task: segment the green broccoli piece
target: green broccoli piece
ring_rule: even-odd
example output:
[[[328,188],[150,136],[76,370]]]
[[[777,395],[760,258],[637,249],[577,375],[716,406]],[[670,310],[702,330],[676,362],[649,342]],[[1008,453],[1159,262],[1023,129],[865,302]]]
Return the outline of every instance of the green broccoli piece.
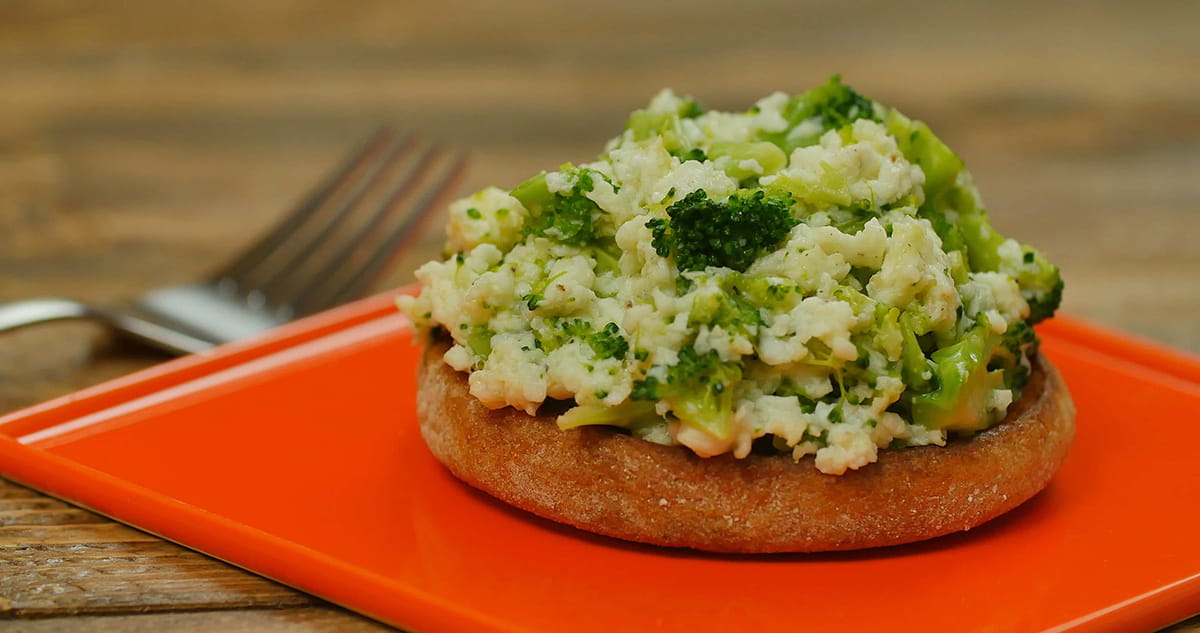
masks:
[[[592,255],[596,262],[594,270],[596,274],[601,274],[607,272],[615,274],[620,274],[620,267],[619,263],[622,252],[620,248],[612,238],[600,238],[593,243],[593,248]]]
[[[965,209],[966,212],[959,215],[958,227],[962,242],[966,249],[967,260],[971,270],[978,272],[997,271],[1001,269],[1002,263],[999,253],[1000,247],[1006,239],[993,228],[985,212],[974,209]],[[958,212],[958,207],[951,206],[946,208]]]
[[[923,351],[918,340],[917,326],[913,312],[905,311],[899,315],[898,322],[902,337],[901,368],[901,376],[908,388],[918,391],[924,391],[928,389],[932,371],[930,364]]]
[[[470,329],[468,336],[468,347],[477,355],[483,358],[487,358],[490,355],[492,347],[492,338],[496,333],[484,325],[476,325]]]
[[[711,201],[704,190],[697,190],[666,208],[669,219],[655,218],[646,222],[652,233],[652,245],[660,256],[674,255],[678,268],[682,271],[699,271],[709,266],[724,267],[743,272],[764,252],[776,246],[798,222],[790,214],[791,198],[777,196],[767,197],[765,191],[759,190],[749,195],[734,194],[724,202]]]
[[[669,135],[677,139],[678,135],[675,131],[678,116],[670,113],[652,112],[645,110],[636,110],[630,116],[625,127],[633,132],[633,137],[636,142],[648,139],[654,136],[663,136],[665,140]]]
[[[1017,356],[1021,353],[1027,353],[1035,350],[1038,343],[1035,331],[1028,322],[1019,321],[1010,325],[1002,337],[999,349],[1013,356]]]
[[[853,234],[859,232],[868,221],[881,215],[879,208],[871,198],[855,198],[850,189],[850,182],[846,174],[826,163],[821,164],[821,173],[816,180],[810,181],[796,178],[788,174],[781,175],[766,188],[770,191],[789,195],[794,200],[816,209],[829,209],[830,224],[842,232]]]
[[[701,355],[691,346],[686,346],[680,351],[677,363],[666,368],[666,381],[650,376],[634,383],[631,399],[636,400],[662,401],[668,403],[672,414],[683,423],[703,431],[717,438],[726,439],[730,436],[734,402],[734,388],[742,379],[742,367],[737,363],[721,361],[715,349]]]
[[[875,350],[885,353],[889,359],[892,371],[899,371],[906,385],[919,391],[926,390],[928,385],[928,363],[918,341],[913,313],[882,303],[852,288],[844,286],[834,290],[834,296],[850,305],[856,315],[871,314],[874,320],[874,327],[852,334],[851,338],[858,350],[858,359],[840,369],[867,377],[874,377],[874,372],[867,371],[870,363],[871,352]]]
[[[639,427],[643,425],[661,423],[662,419],[655,411],[655,404],[651,402],[626,402],[614,407],[599,405],[579,405],[569,410],[558,417],[557,424],[559,428],[565,430],[582,426],[593,425],[615,426],[625,428]]]
[[[634,141],[644,141],[657,135],[662,138],[664,148],[676,156],[683,154],[691,148],[683,147],[684,139],[679,127],[679,120],[698,117],[707,110],[691,97],[683,99],[676,112],[652,112],[648,110],[637,110],[632,113],[625,126],[627,130],[632,130]]]
[[[815,111],[822,119],[823,126],[827,129],[838,129],[858,119],[863,118],[879,121],[874,102],[842,83],[840,75],[833,75],[825,85],[805,93],[814,105]]]
[[[597,359],[623,358],[629,350],[629,343],[621,333],[620,328],[614,323],[610,322],[603,329],[584,336],[583,340],[593,349]]]
[[[1006,239],[991,226],[987,212],[980,207],[973,191],[961,183],[959,177],[966,169],[962,159],[955,154],[923,123],[909,119],[892,109],[886,119],[887,131],[897,138],[898,146],[909,161],[920,166],[925,174],[925,201],[918,211],[918,215],[929,220],[948,251],[955,250],[964,252],[970,270],[977,272],[1001,271],[1015,278],[1031,308],[1030,323],[1036,323],[1053,315],[1061,300],[1063,282],[1058,269],[1030,246],[1022,246],[1023,260],[1018,266],[1003,260],[999,252]],[[963,275],[956,271],[956,280]]]
[[[999,369],[1004,372],[1005,386],[1012,390],[1016,399],[1030,376],[1030,368],[1027,360],[1029,355],[1035,352],[1039,344],[1034,330],[1027,322],[1019,321],[1009,325],[988,364],[991,370]]]
[[[896,138],[898,147],[910,163],[920,166],[926,177],[924,188],[927,202],[939,203],[942,196],[957,186],[958,174],[966,168],[962,159],[934,134],[925,123],[912,120],[894,109],[888,111],[885,123],[888,133]]]
[[[708,157],[715,161],[726,157],[723,169],[727,175],[741,181],[777,172],[787,166],[788,157],[778,146],[769,142],[733,142],[715,141],[709,146]],[[743,168],[741,163],[746,160],[753,160],[761,168],[761,172]]]
[[[1063,279],[1058,274],[1057,267],[1054,271],[1055,278],[1050,287],[1043,292],[1039,293],[1035,290],[1032,296],[1026,295],[1027,300],[1030,305],[1030,322],[1036,323],[1052,317],[1061,303],[1062,295],[1065,285]]]
[[[690,328],[705,325],[713,328],[719,327],[729,334],[742,336],[752,341],[757,340],[757,329],[765,324],[760,310],[777,308],[801,297],[803,293],[797,286],[775,282],[766,277],[737,274],[724,275],[719,282],[719,292],[698,293],[693,300],[688,323]],[[688,279],[682,276],[677,279]]]
[[[581,339],[590,334],[592,330],[590,323],[584,319],[578,318],[573,319],[565,319],[559,322],[559,327],[568,339]]]
[[[587,344],[592,349],[595,359],[624,358],[630,348],[628,342],[617,325],[611,322],[599,330],[595,330],[587,320],[580,318],[557,320],[550,330],[536,334],[539,347],[548,352],[560,348],[569,341],[578,340]]]
[[[581,318],[569,319],[551,318],[546,320],[546,324],[550,326],[544,329],[535,329],[534,333],[537,346],[548,353],[561,347],[569,341],[583,338],[593,332],[592,325],[586,320]]]
[[[541,279],[532,284],[530,293],[522,296],[521,300],[525,302],[527,307],[530,311],[536,310],[544,299],[544,294],[548,286],[560,277],[567,273],[561,272],[555,275]]]
[[[1029,323],[1034,324],[1053,316],[1061,302],[1064,284],[1058,267],[1050,263],[1041,253],[1030,247],[1022,245],[1023,257],[1021,267],[1013,274],[1030,308]]]
[[[544,299],[544,289],[541,291],[536,291],[522,296],[521,300],[526,303],[527,308],[531,311],[536,310]]]
[[[1036,323],[1051,317],[1060,305],[1064,284],[1059,269],[1035,249],[1027,245],[1021,245],[1022,259],[1018,262],[1007,261],[1000,256],[1000,247],[1007,241],[990,225],[985,211],[972,209],[960,213],[958,225],[971,269],[975,271],[998,271],[1013,276],[1030,306],[1029,322]]]
[[[740,333],[749,337],[753,334],[753,328],[764,324],[758,308],[732,283],[730,288],[723,289],[723,292],[698,296],[693,302],[692,309],[689,315],[689,326],[707,325],[711,327],[720,327],[730,333]]]
[[[987,404],[993,390],[1004,387],[1002,375],[989,371],[989,362],[999,341],[998,335],[994,334],[986,317],[981,315],[976,323],[958,342],[934,351],[930,358],[934,389],[911,397],[911,411],[914,422],[929,428],[959,431],[976,431],[985,428],[994,421],[987,416]]]
[[[554,201],[554,195],[549,190],[546,181],[546,173],[542,172],[537,175],[521,183],[511,191],[511,195],[523,204],[527,209],[540,208],[552,205]]]
[[[592,190],[594,184],[590,170],[582,169],[576,171],[576,183],[568,194],[550,192],[546,184],[544,172],[513,189],[511,195],[522,203],[530,213],[523,230],[523,234],[545,237],[568,245],[585,246],[593,241],[596,231],[594,220],[599,213],[599,206],[584,195]]]
[[[925,200],[918,210],[918,216],[929,220],[948,251],[960,251],[965,253],[970,271],[998,271],[1000,262],[998,250],[1004,239],[993,228],[985,211],[979,207],[974,193],[959,182],[959,177],[965,170],[965,163],[922,122],[912,120],[895,110],[889,110],[885,122],[888,132],[896,138],[899,148],[907,160],[921,168],[927,178],[924,186]]]
[[[980,207],[973,191],[958,181],[965,168],[963,161],[932,133],[924,123],[912,120],[893,110],[888,113],[886,123],[889,133],[895,136],[902,152],[909,161],[920,166],[926,176],[925,191],[926,199],[917,214],[930,221],[946,249],[964,251],[970,271],[981,272],[1001,271],[1015,278],[1031,308],[1030,323],[1036,323],[1053,315],[1061,300],[1063,282],[1058,269],[1033,248],[1022,245],[1023,261],[1017,264],[1004,261],[999,252],[1006,240],[991,225],[987,212]]]
[[[811,414],[815,412],[817,403],[820,401],[813,398],[793,380],[785,378],[775,390],[772,395],[797,399],[803,412]],[[790,450],[786,443],[780,450]]]
[[[556,418],[559,429],[565,430],[592,425],[611,426],[627,429],[636,437],[661,443],[670,438],[666,430],[666,421],[656,413],[655,403],[626,401],[616,406],[592,405],[577,405]]]
[[[789,154],[796,148],[815,144],[823,133],[831,129],[839,129],[862,117],[880,122],[879,110],[875,102],[841,83],[841,75],[834,75],[824,85],[805,92],[792,98],[785,107],[783,114],[788,123],[788,129],[777,133],[760,133],[759,139],[773,143]],[[797,138],[791,134],[792,129],[805,121],[819,116],[821,123],[821,131]]]
[[[682,104],[678,107],[678,116],[682,119],[696,118],[707,112],[707,108],[691,97],[685,97]]]

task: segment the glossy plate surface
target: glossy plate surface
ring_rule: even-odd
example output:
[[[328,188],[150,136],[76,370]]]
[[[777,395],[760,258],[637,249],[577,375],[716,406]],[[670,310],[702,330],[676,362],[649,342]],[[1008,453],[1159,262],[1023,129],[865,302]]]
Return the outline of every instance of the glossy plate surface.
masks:
[[[0,418],[0,474],[388,622],[423,633],[453,632],[772,631],[1149,631],[1200,612],[1200,475],[1192,443],[1200,410],[1200,362],[1063,318],[1043,326],[1044,351],[1063,372],[1079,408],[1078,437],[1066,464],[1048,489],[1015,511],[976,530],[919,544],[847,554],[815,555],[719,556],[641,546],[586,534],[515,511],[457,482],[425,450],[415,421],[413,383],[417,354],[408,325],[382,295],[290,325],[262,339],[174,361],[116,381]]]

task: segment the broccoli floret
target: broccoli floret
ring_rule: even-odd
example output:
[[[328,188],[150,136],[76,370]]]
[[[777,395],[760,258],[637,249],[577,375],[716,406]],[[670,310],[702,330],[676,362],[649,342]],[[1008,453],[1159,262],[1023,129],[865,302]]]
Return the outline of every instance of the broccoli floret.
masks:
[[[1034,330],[1027,322],[1019,321],[1010,325],[1001,339],[1000,349],[1012,356],[1018,356],[1020,352],[1030,352],[1039,343]]]
[[[522,203],[530,213],[523,230],[524,235],[536,235],[574,246],[586,246],[592,242],[596,232],[594,219],[599,212],[599,206],[584,195],[592,190],[594,184],[590,170],[581,169],[576,172],[576,181],[569,193],[551,193],[547,186],[545,173],[540,174],[513,189],[511,195]]]
[[[776,246],[798,222],[790,214],[791,201],[788,197],[768,196],[761,189],[749,195],[734,194],[724,202],[711,201],[704,190],[696,190],[667,208],[668,220],[654,218],[645,223],[652,231],[652,245],[660,256],[674,255],[678,268],[682,271],[697,271],[709,266],[725,267],[743,272],[764,252]]]
[[[683,423],[703,431],[719,439],[727,439],[731,434],[730,423],[733,415],[734,397],[734,388],[742,379],[742,367],[737,363],[721,361],[715,349],[701,355],[691,346],[686,346],[680,351],[677,363],[666,368],[666,380],[660,380],[653,376],[635,382],[631,396],[633,400],[663,401],[669,405],[672,414]]]
[[[566,335],[567,339],[583,338],[592,332],[591,326],[586,320],[579,318],[573,319],[565,319],[559,322],[559,326],[562,332]]]
[[[1030,305],[1030,322],[1036,323],[1053,316],[1060,304],[1065,283],[1057,273],[1056,268],[1054,283],[1044,293],[1035,295],[1027,298]]]
[[[583,339],[593,350],[597,359],[623,358],[629,350],[629,343],[621,333],[620,328],[614,323],[610,322],[603,329],[583,337]]]
[[[817,115],[821,116],[825,129],[838,129],[860,118],[866,118],[879,121],[874,102],[842,83],[840,75],[835,75],[823,86],[806,92],[805,96],[810,99]]]
[[[788,121],[788,129],[777,133],[763,133],[758,136],[762,140],[772,142],[789,154],[796,148],[815,144],[822,134],[831,129],[839,129],[862,117],[877,121],[881,120],[875,102],[841,83],[841,75],[833,75],[826,84],[793,97],[784,108],[783,116]],[[820,117],[821,131],[799,137],[792,133],[793,128],[814,117]]]
[[[1029,322],[1036,323],[1051,317],[1060,305],[1064,284],[1059,269],[1035,249],[1027,245],[1021,245],[1021,260],[1012,262],[999,254],[1006,240],[992,228],[985,213],[981,210],[960,215],[959,224],[972,271],[998,271],[1013,276],[1030,306]]]

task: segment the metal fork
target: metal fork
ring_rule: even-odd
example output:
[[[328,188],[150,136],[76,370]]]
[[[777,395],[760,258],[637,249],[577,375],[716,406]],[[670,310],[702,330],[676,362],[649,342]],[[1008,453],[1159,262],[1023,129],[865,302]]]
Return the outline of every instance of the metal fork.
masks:
[[[270,232],[223,269],[205,280],[152,290],[132,300],[100,307],[62,298],[31,299],[0,305],[0,332],[56,320],[86,318],[106,323],[118,332],[171,353],[187,354],[258,333],[289,321],[363,296],[391,261],[420,234],[420,228],[462,174],[465,162],[462,154],[442,150],[384,128],[335,168],[329,177]]]

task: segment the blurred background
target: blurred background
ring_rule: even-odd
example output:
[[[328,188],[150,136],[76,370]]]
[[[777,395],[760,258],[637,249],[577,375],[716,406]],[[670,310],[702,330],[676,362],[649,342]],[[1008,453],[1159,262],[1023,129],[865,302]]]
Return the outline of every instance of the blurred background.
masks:
[[[0,5],[0,301],[54,294],[99,302],[199,276],[252,240],[299,199],[341,155],[383,121],[470,151],[472,165],[461,194],[492,184],[509,187],[540,169],[593,158],[631,112],[664,86],[693,95],[711,108],[743,109],[771,91],[801,92],[838,72],[859,91],[925,121],[968,162],[998,229],[1038,246],[1062,267],[1066,280],[1065,311],[1196,353],[1200,347],[1200,118],[1200,3],[1188,0],[1144,2],[792,2],[692,0],[688,2],[330,2],[211,0],[206,2],[9,0]],[[118,345],[93,326],[72,324],[0,336],[0,410],[15,408],[162,360],[161,356]],[[432,235],[385,283],[407,284],[413,264],[437,251],[438,235]]]

